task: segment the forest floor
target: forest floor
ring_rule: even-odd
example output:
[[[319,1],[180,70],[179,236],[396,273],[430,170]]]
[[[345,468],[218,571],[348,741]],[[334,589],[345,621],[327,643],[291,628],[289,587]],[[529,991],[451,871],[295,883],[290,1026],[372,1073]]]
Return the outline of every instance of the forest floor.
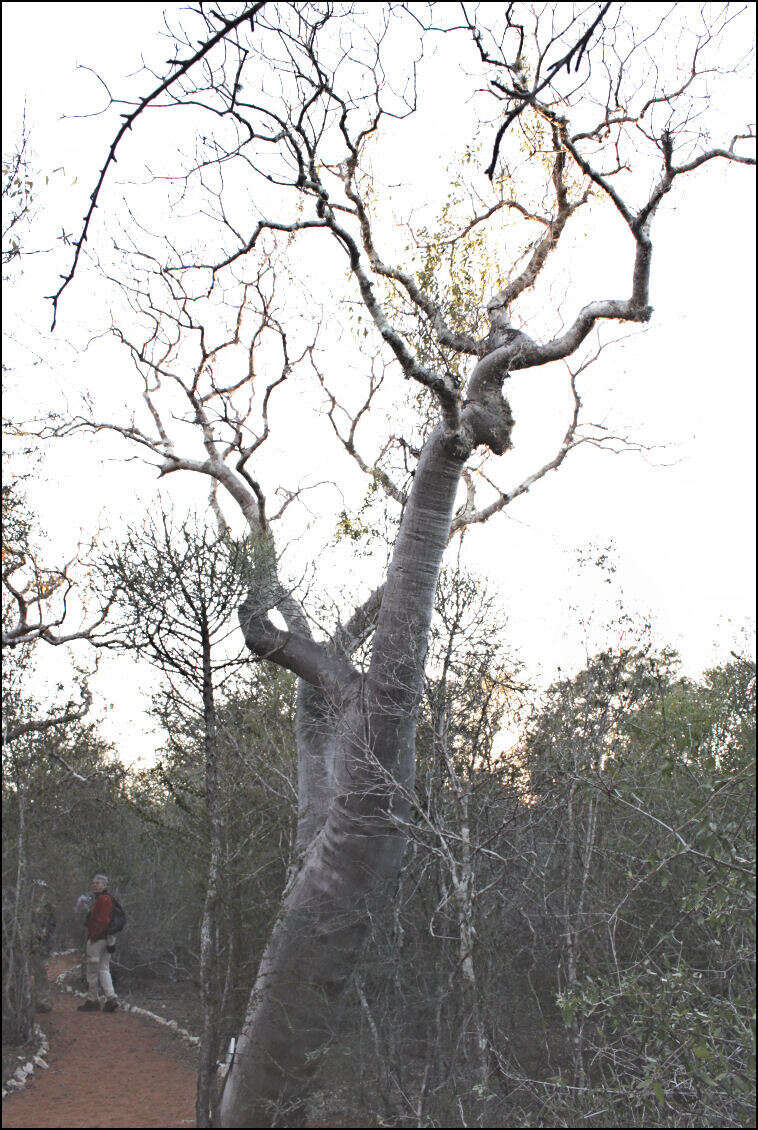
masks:
[[[50,1044],[49,1070],[37,1069],[26,1090],[8,1096],[3,1102],[3,1127],[182,1127],[195,1126],[196,1052],[170,1032],[127,1013],[78,1013],[79,997],[53,989],[53,1013],[39,1017]],[[51,960],[50,978],[79,962],[77,957],[67,956]]]
[[[55,977],[66,971],[72,971],[68,983],[80,991],[84,987],[74,972],[80,967],[80,955],[71,952],[51,958],[48,969],[52,988],[53,1012],[35,1017],[49,1040],[48,1070],[37,1068],[25,1090],[11,1094],[2,1102],[2,1127],[34,1128],[61,1127],[190,1127],[195,1125],[197,1050],[169,1030],[124,1011],[113,1013],[77,1013],[82,998],[54,986]],[[115,982],[120,1001],[147,1009],[197,1034],[200,1030],[201,1011],[198,988],[191,981],[175,982],[159,979],[138,982],[121,975]],[[344,1070],[350,1067],[338,1057],[328,1068],[326,1094],[320,1095],[312,1113],[311,1127],[345,1127],[378,1124],[357,1107],[352,1090],[344,1087]],[[37,1048],[3,1046],[3,1078],[10,1077],[15,1067],[29,1060]]]

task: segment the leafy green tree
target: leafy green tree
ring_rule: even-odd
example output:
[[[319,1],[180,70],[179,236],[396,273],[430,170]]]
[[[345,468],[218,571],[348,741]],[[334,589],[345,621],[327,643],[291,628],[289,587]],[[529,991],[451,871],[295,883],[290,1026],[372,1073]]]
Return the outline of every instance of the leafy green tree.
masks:
[[[677,675],[673,655],[634,648],[596,656],[582,673],[555,686],[530,732],[525,754],[539,808],[553,815],[556,851],[544,866],[544,884],[559,895],[553,904],[562,932],[559,1000],[570,1036],[575,1085],[590,1107],[604,1094],[617,1094],[618,1124],[649,1124],[744,1125],[750,1118],[753,1089],[752,983],[754,970],[755,796],[755,664],[739,656],[694,682]]]

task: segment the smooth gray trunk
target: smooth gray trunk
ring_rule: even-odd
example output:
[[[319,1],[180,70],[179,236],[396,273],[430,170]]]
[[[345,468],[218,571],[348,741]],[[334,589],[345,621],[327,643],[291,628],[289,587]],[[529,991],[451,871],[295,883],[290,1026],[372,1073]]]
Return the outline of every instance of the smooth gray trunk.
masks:
[[[321,1054],[333,1037],[339,999],[352,976],[375,914],[392,898],[402,860],[410,796],[414,787],[416,715],[421,695],[434,595],[463,466],[474,448],[484,443],[499,455],[509,447],[512,418],[501,391],[512,350],[498,346],[475,366],[457,421],[448,418],[433,431],[421,453],[400,526],[381,601],[369,669],[364,676],[298,631],[280,632],[258,614],[254,592],[239,613],[248,644],[254,652],[289,667],[302,677],[298,701],[299,786],[300,802],[296,857],[291,868],[282,906],[261,963],[220,1105],[220,1126],[303,1126],[309,1091]]]
[[[338,709],[322,691],[300,679],[297,694],[296,730],[298,761],[298,817],[295,846],[295,862],[301,858],[325,823],[335,786],[336,737],[338,720]]]
[[[291,873],[283,904],[262,961],[220,1107],[221,1126],[303,1125],[308,1091],[321,1054],[332,1038],[336,1007],[367,938],[373,916],[391,898],[401,862],[405,838],[396,818],[408,816],[406,795],[414,781],[416,711],[420,697],[435,586],[448,535],[463,459],[451,451],[442,427],[432,435],[421,456],[403,518],[387,580],[369,672],[349,686],[339,710],[312,688],[302,685],[297,703],[301,798],[298,845],[304,851],[299,868]]]

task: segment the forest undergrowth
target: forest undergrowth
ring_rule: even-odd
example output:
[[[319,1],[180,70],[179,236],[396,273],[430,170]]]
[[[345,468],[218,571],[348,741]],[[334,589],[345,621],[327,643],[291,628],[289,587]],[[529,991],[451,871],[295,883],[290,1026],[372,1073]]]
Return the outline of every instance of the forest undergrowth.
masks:
[[[555,683],[539,698],[523,686],[471,592],[458,591],[460,615],[438,617],[419,733],[419,764],[404,863],[392,904],[375,922],[373,940],[342,1004],[339,1036],[328,1049],[310,1115],[312,1124],[397,1126],[596,1125],[742,1126],[752,1123],[753,1078],[755,666],[738,654],[697,681],[681,676],[675,654],[637,639],[622,648],[598,652],[578,674]],[[58,908],[58,946],[79,944],[81,926],[72,909],[93,868],[107,869],[129,915],[114,963],[118,994],[197,1032],[202,1022],[198,937],[207,861],[201,754],[190,725],[167,727],[163,754],[152,768],[128,773],[91,724],[78,723],[63,732],[14,744],[5,779],[3,842],[4,882],[17,871],[17,790],[23,772],[30,817],[29,871],[47,880]],[[286,783],[295,773],[293,680],[259,670],[252,682],[239,682],[219,708],[223,844],[217,946],[218,1060],[239,1028],[284,883],[296,817]],[[59,757],[86,779],[72,787],[60,761],[31,754],[53,741]],[[518,716],[521,738],[504,755],[504,725]],[[455,655],[443,673],[434,656]],[[86,831],[98,823],[96,845]]]

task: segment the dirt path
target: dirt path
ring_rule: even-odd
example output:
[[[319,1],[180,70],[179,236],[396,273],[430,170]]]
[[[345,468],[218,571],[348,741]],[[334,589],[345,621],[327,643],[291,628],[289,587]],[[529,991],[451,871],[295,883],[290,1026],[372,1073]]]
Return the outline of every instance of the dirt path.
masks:
[[[34,1128],[123,1127],[194,1127],[196,1078],[188,1052],[178,1038],[126,1013],[77,1013],[81,999],[55,990],[53,994],[54,1012],[39,1018],[50,1042],[49,1070],[37,1069],[32,1083],[23,1091],[11,1095],[3,1101],[3,1127]],[[72,958],[58,959],[52,975],[71,965]]]

